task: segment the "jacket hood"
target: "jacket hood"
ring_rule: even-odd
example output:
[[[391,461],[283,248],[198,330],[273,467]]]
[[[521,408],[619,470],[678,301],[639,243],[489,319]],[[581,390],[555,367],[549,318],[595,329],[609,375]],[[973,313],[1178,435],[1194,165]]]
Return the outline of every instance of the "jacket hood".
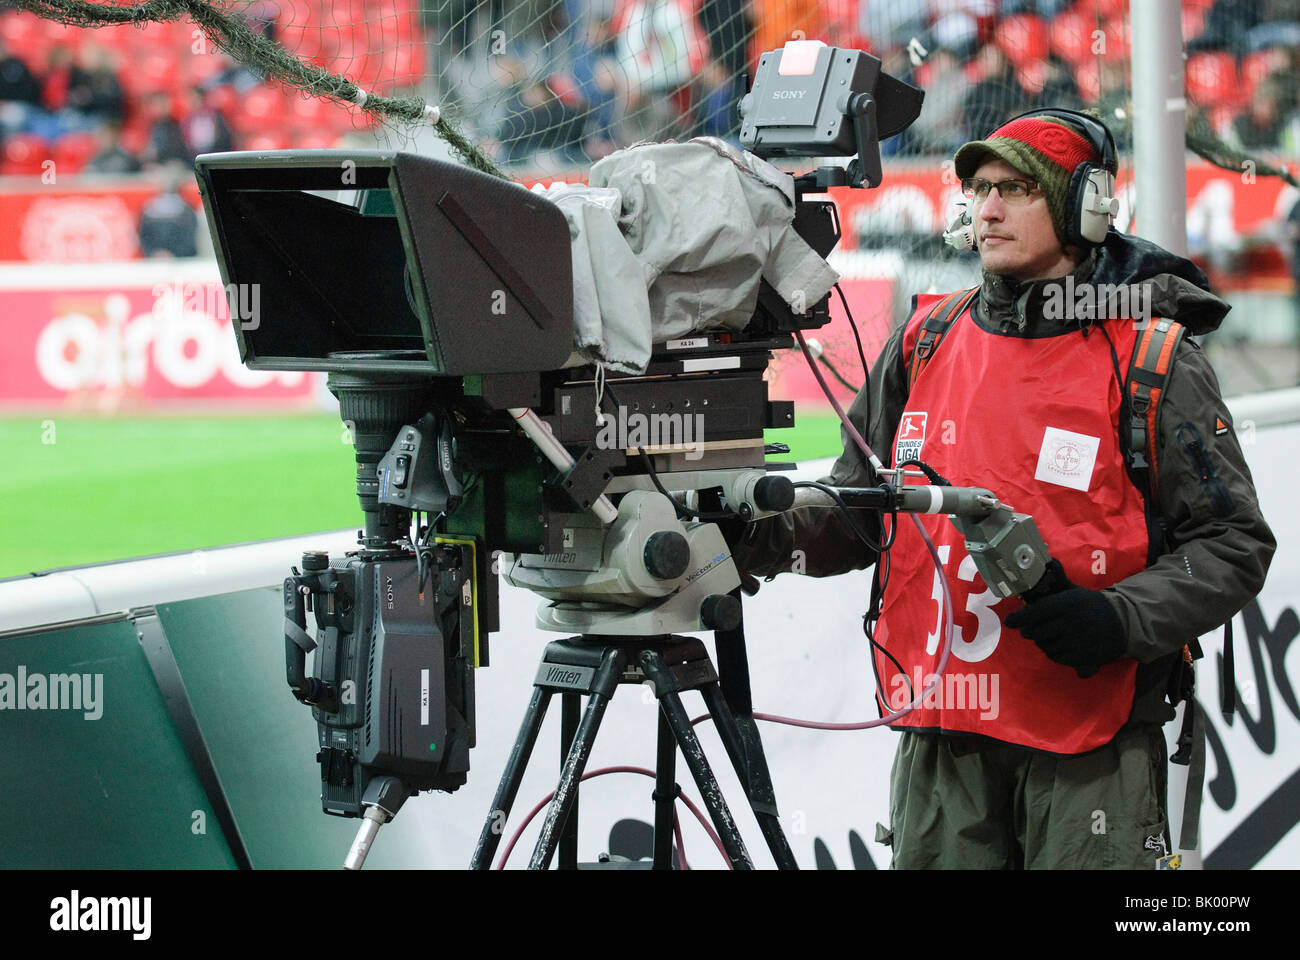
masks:
[[[1086,284],[1102,302],[1096,306],[1099,316],[1118,317],[1123,306],[1137,300],[1136,292],[1139,287],[1150,288],[1140,293],[1142,300],[1149,296],[1150,317],[1175,319],[1195,335],[1216,330],[1231,307],[1210,290],[1208,278],[1194,263],[1141,238],[1121,233],[1112,228],[1101,246],[1089,252],[1069,277],[1024,281],[984,272],[979,301],[980,311],[986,320],[1007,330],[1014,324],[1023,336],[1059,334],[1061,326],[1075,328],[1088,325],[1089,319],[1075,316],[1073,310],[1076,292]],[[1063,317],[1061,307],[1067,308]]]

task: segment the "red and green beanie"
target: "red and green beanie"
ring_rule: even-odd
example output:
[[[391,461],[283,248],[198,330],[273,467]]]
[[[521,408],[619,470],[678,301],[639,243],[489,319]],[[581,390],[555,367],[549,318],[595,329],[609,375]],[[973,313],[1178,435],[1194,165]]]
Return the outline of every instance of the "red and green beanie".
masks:
[[[1000,126],[983,140],[968,142],[957,151],[954,162],[957,178],[971,177],[989,154],[994,155],[1038,182],[1044,192],[1057,236],[1065,243],[1065,203],[1071,177],[1079,164],[1085,161],[1100,162],[1100,158],[1086,137],[1065,122],[1047,116],[1033,116],[1014,119]]]

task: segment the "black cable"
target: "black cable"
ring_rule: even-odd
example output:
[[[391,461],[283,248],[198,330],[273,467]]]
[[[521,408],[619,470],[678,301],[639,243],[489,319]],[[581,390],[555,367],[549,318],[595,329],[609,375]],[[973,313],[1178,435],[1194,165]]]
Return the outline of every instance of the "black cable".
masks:
[[[680,519],[695,519],[703,521],[713,521],[735,519],[740,519],[739,514],[731,510],[727,511],[707,512],[696,510],[685,505],[670,494],[662,484],[655,469],[651,458],[642,447],[638,446],[637,451],[644,461],[649,476],[657,491],[672,503]],[[605,396],[618,407],[620,405],[615,395],[606,382],[600,403],[603,407]]]
[[[849,326],[853,331],[853,339],[858,342],[858,359],[862,361],[862,375],[867,378],[867,382],[871,382],[871,371],[867,366],[867,353],[862,348],[862,338],[858,331],[858,326],[853,317],[853,311],[849,309],[849,302],[844,297],[844,292],[837,283],[834,291],[840,295],[840,302],[844,307],[844,315],[849,318]]]
[[[868,432],[871,427],[870,369],[865,358],[865,353],[857,326],[839,283],[837,282],[834,287],[840,299],[855,338],[858,352],[864,375],[864,384],[861,389],[866,398],[866,412],[865,424]]]
[[[845,521],[857,537],[868,549],[877,554],[881,553],[881,543],[878,538],[874,544],[861,529],[853,518],[850,509],[844,501],[841,495],[832,487],[816,481],[797,481],[791,485],[796,488],[803,487],[816,489],[830,497],[836,506],[844,515]]]
[[[735,511],[724,511],[708,512],[696,510],[687,506],[679,501],[668,492],[659,479],[651,458],[645,451],[643,447],[637,447],[638,454],[644,459],[647,470],[652,482],[660,494],[669,500],[674,506],[678,514],[679,519],[697,519],[703,521],[711,521],[735,519],[742,519]]]
[[[852,384],[844,377],[840,373],[837,369],[823,353],[818,359],[830,372],[837,381],[848,390],[856,394],[860,391],[861,388]]]
[[[918,459],[908,459],[897,465],[897,469],[901,471],[908,465],[915,465],[923,472],[933,485],[942,486],[953,486],[950,482],[927,464]],[[902,483],[901,477],[898,483]]]

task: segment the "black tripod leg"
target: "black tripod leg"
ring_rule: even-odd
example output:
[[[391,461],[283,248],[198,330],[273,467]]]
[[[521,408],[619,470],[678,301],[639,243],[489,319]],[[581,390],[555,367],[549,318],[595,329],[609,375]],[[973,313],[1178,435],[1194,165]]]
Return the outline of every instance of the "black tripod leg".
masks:
[[[700,689],[726,751],[741,782],[769,849],[779,869],[799,869],[780,824],[773,786],[770,778],[756,724],[751,716],[737,717],[733,715],[717,684],[707,684]]]
[[[547,869],[558,845],[560,831],[570,814],[577,797],[577,790],[597,732],[610,698],[599,692],[591,692],[574,741],[565,759],[558,785],[529,864],[529,869]]]
[[[535,687],[516,740],[496,792],[493,803],[470,864],[470,869],[489,869],[532,752],[549,704],[551,693]]]
[[[677,743],[665,713],[661,709],[658,724],[656,783],[653,797],[655,804],[654,846],[654,870],[671,870],[674,838],[673,828],[677,787],[675,781],[675,764]]]
[[[558,864],[560,870],[576,870],[579,809],[579,786],[575,783],[573,804],[569,815],[564,823],[558,850],[559,859]],[[573,745],[579,724],[581,705],[579,694],[566,693],[561,696],[561,765],[565,762]]]
[[[679,696],[675,691],[673,680],[660,653],[644,650],[642,662],[647,676],[653,681],[659,694],[660,706],[679,745],[729,859],[735,869],[753,869],[753,865],[737,828]]]

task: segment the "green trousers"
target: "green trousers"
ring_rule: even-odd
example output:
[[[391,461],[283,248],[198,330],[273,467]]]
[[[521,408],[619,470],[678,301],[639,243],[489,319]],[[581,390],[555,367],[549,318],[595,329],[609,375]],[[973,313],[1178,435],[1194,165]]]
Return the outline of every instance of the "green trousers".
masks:
[[[1166,816],[1167,768],[1165,737],[1158,726],[1123,732],[1105,747],[1081,756],[1061,757],[979,739],[902,731],[891,775],[890,828],[877,827],[877,841],[891,845],[893,869],[1150,869],[1170,850]]]

